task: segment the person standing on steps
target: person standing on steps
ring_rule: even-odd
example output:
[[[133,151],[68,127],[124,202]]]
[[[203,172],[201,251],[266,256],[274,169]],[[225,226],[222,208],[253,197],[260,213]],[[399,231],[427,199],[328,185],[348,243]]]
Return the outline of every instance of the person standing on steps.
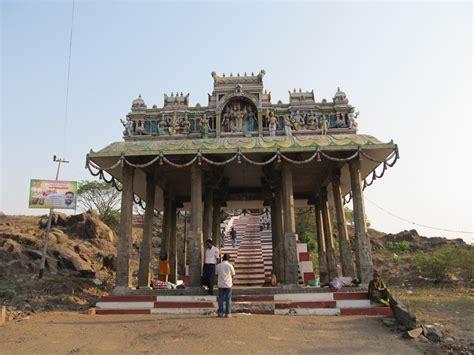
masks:
[[[219,251],[213,244],[211,239],[206,240],[205,261],[203,271],[203,284],[208,286],[208,291],[209,295],[213,295],[214,279],[215,274],[216,270],[216,265],[219,260]]]
[[[230,236],[231,236],[232,244],[232,248],[236,248],[237,244],[237,233],[234,228],[235,227],[231,227]]]
[[[225,237],[226,233],[225,232],[225,228],[222,228],[220,235],[220,244],[221,248],[224,248],[225,241]]]
[[[235,277],[235,272],[234,268],[230,262],[230,256],[227,252],[223,257],[223,262],[218,265],[217,264],[218,285],[218,317],[223,317],[225,313],[226,318],[231,318],[231,303],[233,280],[234,275]],[[224,307],[224,302],[225,304],[225,310]]]

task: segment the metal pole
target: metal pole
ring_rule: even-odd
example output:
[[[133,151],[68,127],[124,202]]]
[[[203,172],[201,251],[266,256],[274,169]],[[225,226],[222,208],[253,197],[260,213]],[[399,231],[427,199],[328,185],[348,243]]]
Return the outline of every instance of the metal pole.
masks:
[[[39,279],[42,279],[43,277],[47,252],[48,242],[48,237],[50,230],[52,221],[52,217],[54,210],[52,207],[49,212],[48,220],[43,242],[43,249],[42,256],[39,273]],[[54,156],[53,159],[54,162],[58,162],[58,166],[57,168],[55,180],[58,180],[61,164],[62,162],[67,163],[69,162],[63,159],[56,159],[56,156]]]

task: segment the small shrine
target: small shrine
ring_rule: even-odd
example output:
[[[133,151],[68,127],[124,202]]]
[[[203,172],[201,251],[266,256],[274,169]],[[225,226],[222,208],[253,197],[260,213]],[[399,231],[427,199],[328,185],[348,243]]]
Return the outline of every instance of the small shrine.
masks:
[[[372,276],[372,253],[367,231],[363,194],[363,190],[384,174],[387,168],[393,166],[398,158],[398,147],[392,142],[384,143],[374,137],[358,132],[358,113],[350,103],[346,94],[338,87],[331,101],[321,98],[318,92],[295,89],[288,91],[288,102],[273,102],[271,92],[264,88],[265,70],[256,73],[219,74],[212,72],[213,88],[205,105],[190,105],[191,94],[180,92],[164,94],[163,105],[149,107],[141,95],[132,102],[131,110],[121,121],[124,127],[123,139],[95,152],[88,152],[86,166],[92,174],[112,183],[120,181],[122,190],[121,220],[117,259],[116,294],[131,291],[132,281],[129,252],[131,243],[133,202],[145,207],[143,242],[140,249],[140,267],[138,271],[138,288],[148,288],[150,284],[151,237],[154,211],[164,211],[162,251],[171,264],[170,281],[187,276],[189,287],[200,287],[203,259],[204,240],[212,238],[218,245],[221,209],[269,209],[272,221],[273,271],[281,285],[298,286],[298,268],[294,211],[296,207],[313,207],[316,218],[320,281],[325,282],[338,274],[337,259],[344,275],[357,277],[366,285]],[[185,258],[189,267],[189,275],[181,275],[177,268],[176,233],[176,210],[190,211],[191,225],[187,237]],[[344,204],[350,202],[354,213],[356,251],[352,251],[343,211]],[[333,231],[329,210],[334,209],[338,229]],[[335,250],[333,235],[337,235],[339,251]]]

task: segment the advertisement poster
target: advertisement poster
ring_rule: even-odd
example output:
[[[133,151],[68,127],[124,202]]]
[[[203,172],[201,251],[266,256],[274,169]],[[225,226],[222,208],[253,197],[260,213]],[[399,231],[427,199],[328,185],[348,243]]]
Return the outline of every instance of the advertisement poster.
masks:
[[[36,208],[72,209],[76,209],[77,189],[77,181],[71,181],[47,180],[33,179],[30,182],[30,187],[29,208]]]

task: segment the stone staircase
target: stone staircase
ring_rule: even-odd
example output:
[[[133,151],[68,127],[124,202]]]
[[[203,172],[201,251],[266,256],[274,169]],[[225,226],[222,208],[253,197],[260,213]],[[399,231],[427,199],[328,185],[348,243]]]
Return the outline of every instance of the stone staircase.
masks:
[[[389,316],[393,314],[390,308],[371,305],[366,291],[357,291],[355,292],[315,292],[260,294],[237,294],[233,295],[232,313],[270,314],[275,315],[326,315],[343,316],[358,315]],[[166,291],[159,295],[115,296],[104,296],[96,305],[96,314],[213,314],[217,308],[217,301],[216,296],[202,295],[166,295]]]

